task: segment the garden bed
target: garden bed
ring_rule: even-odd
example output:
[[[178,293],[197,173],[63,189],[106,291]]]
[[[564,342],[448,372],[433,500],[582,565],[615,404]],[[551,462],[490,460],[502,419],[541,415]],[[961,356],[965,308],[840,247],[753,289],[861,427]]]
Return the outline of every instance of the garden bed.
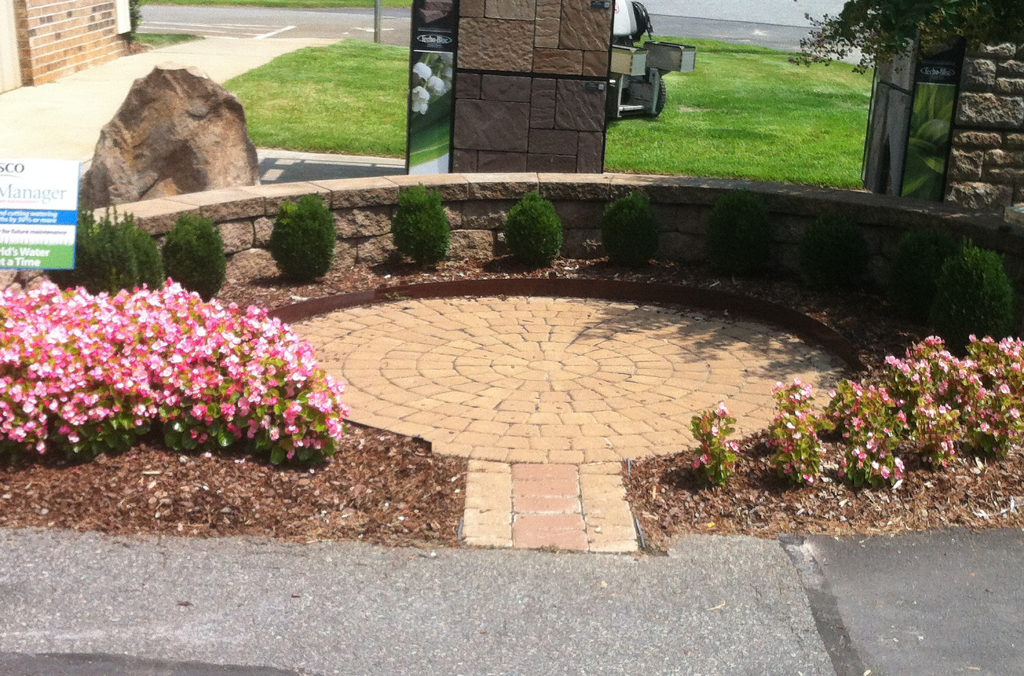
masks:
[[[124,534],[151,533],[182,535],[259,535],[299,540],[354,539],[397,545],[456,545],[466,461],[432,455],[422,441],[352,425],[332,461],[312,468],[280,468],[242,455],[173,454],[155,442],[76,466],[52,458],[0,468],[0,525],[71,528]],[[789,488],[774,474],[762,434],[743,440],[736,474],[725,488],[707,488],[689,474],[690,453],[635,462],[625,483],[648,545],[660,549],[678,532],[739,533],[771,538],[782,533],[872,533],[960,526],[975,528],[1024,526],[1021,512],[998,512],[1024,500],[1024,460],[1017,450],[1004,460],[979,463],[969,456],[943,471],[931,471],[908,459],[907,477],[899,489],[850,489],[825,470],[829,481],[808,488]],[[700,267],[660,263],[641,270],[627,270],[604,263],[560,259],[550,268],[535,271],[501,260],[446,263],[426,271],[398,263],[333,271],[313,285],[291,285],[262,265],[233,269],[218,297],[225,302],[276,308],[310,298],[407,284],[468,279],[540,277],[606,279],[673,283],[740,293],[797,309],[833,328],[851,343],[869,370],[878,368],[886,354],[901,354],[908,345],[923,337],[923,328],[897,320],[878,296],[866,293],[831,295],[807,291],[792,280],[718,278]]]

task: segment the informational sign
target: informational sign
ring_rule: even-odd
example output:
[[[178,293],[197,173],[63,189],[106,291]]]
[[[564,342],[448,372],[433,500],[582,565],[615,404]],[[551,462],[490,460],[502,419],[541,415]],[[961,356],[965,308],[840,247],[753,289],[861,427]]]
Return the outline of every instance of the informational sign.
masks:
[[[80,167],[78,162],[62,160],[20,159],[0,158],[0,269],[72,269],[74,265],[75,240],[78,221],[78,204]]]
[[[414,0],[412,4],[412,19],[407,137],[407,173],[412,174],[448,173],[451,169],[452,132],[454,112],[454,73],[457,48],[458,0]]]
[[[955,45],[943,51],[921,58],[916,65],[914,81],[913,100],[906,151],[906,163],[903,171],[901,196],[942,202],[944,195],[953,119],[955,111],[964,52],[964,41],[958,41]]]

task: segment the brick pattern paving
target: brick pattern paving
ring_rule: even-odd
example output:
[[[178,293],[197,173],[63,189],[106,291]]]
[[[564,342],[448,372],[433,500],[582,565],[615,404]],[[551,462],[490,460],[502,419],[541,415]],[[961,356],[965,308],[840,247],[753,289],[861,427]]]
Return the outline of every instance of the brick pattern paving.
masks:
[[[841,372],[838,360],[792,336],[753,322],[718,319],[656,307],[601,301],[539,298],[432,299],[354,308],[325,315],[295,326],[298,332],[316,345],[321,364],[350,385],[347,397],[354,421],[428,439],[440,453],[501,462],[590,464],[676,452],[692,443],[688,429],[691,416],[724,400],[738,420],[739,435],[762,428],[772,416],[771,387],[778,381],[798,376],[818,387],[833,382]]]
[[[428,439],[436,452],[470,457],[462,540],[472,546],[564,549],[603,552],[628,552],[637,550],[635,531],[620,472],[621,459],[675,452],[692,444],[688,422],[694,414],[724,400],[738,419],[738,434],[761,429],[773,411],[771,389],[776,381],[799,377],[819,388],[839,378],[842,364],[826,352],[762,324],[630,303],[532,297],[416,300],[347,309],[295,324],[296,332],[316,345],[320,364],[349,385],[346,395],[354,421]]]

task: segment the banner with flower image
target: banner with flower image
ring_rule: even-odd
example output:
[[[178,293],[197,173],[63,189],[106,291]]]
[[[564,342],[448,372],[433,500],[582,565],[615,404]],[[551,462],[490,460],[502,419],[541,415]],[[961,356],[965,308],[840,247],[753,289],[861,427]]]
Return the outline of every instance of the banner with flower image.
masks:
[[[453,91],[458,12],[456,0],[414,0],[410,73],[407,136],[407,173],[412,174],[446,173],[450,172],[454,99]]]

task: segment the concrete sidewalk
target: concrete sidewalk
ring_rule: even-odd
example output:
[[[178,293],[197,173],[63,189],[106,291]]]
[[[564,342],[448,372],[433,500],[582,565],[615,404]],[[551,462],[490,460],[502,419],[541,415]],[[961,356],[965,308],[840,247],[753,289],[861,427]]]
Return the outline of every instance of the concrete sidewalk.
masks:
[[[158,64],[173,63],[199,68],[219,84],[264,64],[283,54],[310,46],[332,44],[334,40],[312,39],[247,39],[227,40],[211,38],[184,43],[125,57],[70,75],[55,82],[35,87],[22,87],[0,95],[0,156],[19,158],[67,159],[85,162],[91,160],[101,128],[114,116],[135,80],[146,75]]]

